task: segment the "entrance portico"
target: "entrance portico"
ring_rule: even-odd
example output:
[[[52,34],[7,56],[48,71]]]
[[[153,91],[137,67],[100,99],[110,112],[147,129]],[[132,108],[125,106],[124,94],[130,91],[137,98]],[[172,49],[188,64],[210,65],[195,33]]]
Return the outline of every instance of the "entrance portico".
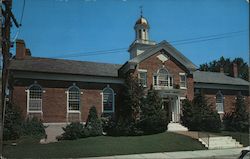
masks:
[[[163,110],[164,108],[167,112],[168,116],[170,122],[175,122],[173,123],[179,122],[180,118],[180,108],[179,97],[175,95],[170,95],[167,97],[162,99],[163,103]]]
[[[166,90],[159,90],[160,97],[162,98],[162,102],[163,110],[164,108],[167,112],[167,113],[170,123],[180,123],[180,118],[181,110],[180,106],[181,104],[180,100],[183,95],[184,97],[184,91],[180,89],[170,89]]]

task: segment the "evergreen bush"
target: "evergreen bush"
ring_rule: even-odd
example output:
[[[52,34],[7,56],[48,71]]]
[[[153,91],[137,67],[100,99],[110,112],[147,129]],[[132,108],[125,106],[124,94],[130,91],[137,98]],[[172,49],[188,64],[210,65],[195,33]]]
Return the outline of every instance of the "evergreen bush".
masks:
[[[64,133],[56,139],[61,140],[73,140],[81,138],[86,136],[88,132],[87,133],[85,129],[84,131],[84,125],[79,122],[73,122],[71,123],[64,128],[62,128],[64,132]]]
[[[187,101],[187,99],[184,103],[183,108],[183,114],[181,118],[182,123],[190,130],[199,131],[219,132],[220,132],[221,126],[221,122],[219,114],[215,111],[212,110],[210,105],[207,104],[207,102],[204,97],[200,94],[196,94],[192,102]]]
[[[163,132],[167,129],[168,122],[170,122],[166,120],[168,119],[166,114],[167,114],[165,110],[163,109],[162,108],[162,100],[159,96],[157,92],[154,90],[150,90],[145,101],[145,104],[142,105],[141,110],[140,126],[142,130],[143,130],[145,134],[151,134]]]
[[[22,134],[22,123],[21,112],[19,108],[18,107],[11,104],[7,104],[6,109],[4,121],[3,139],[6,140],[14,140],[19,138]]]
[[[40,120],[36,117],[29,117],[31,118],[27,118],[25,122],[23,122],[22,127],[23,131],[23,135],[31,136],[44,137],[45,137],[46,133],[45,132],[45,127],[42,122],[41,120]]]
[[[236,99],[235,106],[235,111],[229,114],[225,114],[223,118],[223,123],[225,130],[231,131],[248,132],[249,128],[249,115],[246,110],[246,106],[245,104],[244,97],[240,94],[238,94]]]
[[[89,111],[89,113],[85,127],[88,131],[90,136],[97,136],[102,135],[103,131],[102,124],[101,120],[99,119],[97,115],[97,111],[95,106],[92,106]]]

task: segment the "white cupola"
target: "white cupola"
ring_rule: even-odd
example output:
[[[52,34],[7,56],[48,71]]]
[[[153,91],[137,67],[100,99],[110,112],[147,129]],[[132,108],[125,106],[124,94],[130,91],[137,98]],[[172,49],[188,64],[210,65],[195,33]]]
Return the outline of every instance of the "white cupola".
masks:
[[[141,15],[139,19],[136,22],[134,26],[135,34],[135,39],[133,43],[130,46],[128,50],[130,53],[130,59],[131,59],[141,54],[146,50],[150,48],[157,43],[149,40],[149,25],[148,21],[144,18],[142,14],[142,9],[141,11]]]

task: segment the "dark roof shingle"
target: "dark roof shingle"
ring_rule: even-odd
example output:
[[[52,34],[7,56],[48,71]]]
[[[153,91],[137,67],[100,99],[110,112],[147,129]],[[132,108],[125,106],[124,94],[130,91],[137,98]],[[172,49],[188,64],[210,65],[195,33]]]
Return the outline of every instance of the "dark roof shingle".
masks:
[[[30,57],[22,60],[17,60],[15,59],[11,61],[9,68],[10,70],[31,71],[39,72],[56,73],[73,74],[86,75],[101,76],[118,77],[118,69],[123,65],[116,64],[98,63],[94,62],[78,61],[69,60],[57,59],[46,58],[34,57]]]
[[[236,78],[228,76],[223,73],[215,72],[196,71],[193,74],[193,78],[195,82],[200,83],[212,83],[219,84],[236,85],[244,85],[249,86],[249,82],[244,80],[240,78]]]

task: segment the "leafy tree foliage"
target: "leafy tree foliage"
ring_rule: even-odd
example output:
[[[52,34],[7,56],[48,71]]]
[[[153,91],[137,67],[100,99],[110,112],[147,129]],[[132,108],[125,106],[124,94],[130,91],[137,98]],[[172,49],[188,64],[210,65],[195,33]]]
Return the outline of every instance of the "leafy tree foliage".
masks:
[[[154,90],[150,90],[148,93],[145,103],[145,104],[142,105],[141,110],[141,121],[140,125],[145,134],[150,134],[164,132],[167,128],[168,123],[167,120],[166,112],[163,108],[162,110],[162,100],[159,96],[157,92]]]
[[[237,64],[238,72],[238,77],[242,78],[243,79],[248,81],[249,79],[248,64],[241,58],[236,58],[233,60],[228,59],[230,58],[224,58],[223,56],[218,60],[214,60],[211,62],[200,65],[200,70],[203,71],[220,72],[220,68],[222,67],[223,68],[225,73],[226,73],[230,76],[232,76],[234,75],[233,70],[233,63],[235,63]]]
[[[235,104],[235,111],[232,113],[228,113],[224,115],[223,120],[223,124],[226,130],[233,131],[248,132],[249,124],[248,118],[249,116],[246,110],[246,107],[244,99],[242,95],[240,94],[238,94],[237,97]]]
[[[197,94],[194,98],[192,102],[192,103],[186,101],[185,103],[184,101],[183,111],[183,115],[181,118],[183,123],[189,130],[202,131],[219,132],[221,127],[221,121],[218,113],[212,110],[210,106],[208,105],[206,100],[205,99],[201,94]]]
[[[4,122],[4,127],[3,134],[4,140],[14,140],[20,138],[20,137],[25,135],[38,137],[41,138],[45,137],[45,127],[44,127],[42,122],[35,117],[29,118],[28,117],[25,121],[21,116],[21,113],[20,108],[10,103],[8,103],[6,107],[6,110]]]
[[[17,139],[21,136],[22,132],[22,122],[21,113],[17,106],[15,106],[11,104],[9,104],[8,106],[7,104],[6,110],[4,123],[4,127],[3,134],[4,140],[13,140]]]

